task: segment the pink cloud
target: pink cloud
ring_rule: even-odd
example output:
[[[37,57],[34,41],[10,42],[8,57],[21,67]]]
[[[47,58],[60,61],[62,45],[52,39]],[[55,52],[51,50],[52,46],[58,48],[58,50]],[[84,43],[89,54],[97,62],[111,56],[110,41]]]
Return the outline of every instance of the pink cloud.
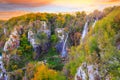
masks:
[[[1,3],[6,4],[15,4],[20,5],[33,6],[39,6],[48,4],[52,2],[54,0],[0,0],[0,5]]]

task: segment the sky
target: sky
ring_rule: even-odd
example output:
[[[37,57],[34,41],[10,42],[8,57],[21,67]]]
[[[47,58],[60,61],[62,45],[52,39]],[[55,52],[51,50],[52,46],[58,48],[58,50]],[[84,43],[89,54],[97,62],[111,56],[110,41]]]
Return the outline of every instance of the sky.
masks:
[[[13,17],[18,16],[32,12],[45,12],[52,13],[65,12],[69,12],[82,11],[91,12],[96,9],[101,10],[105,8],[106,7],[120,5],[120,0],[0,0],[0,19],[5,20],[9,19]]]

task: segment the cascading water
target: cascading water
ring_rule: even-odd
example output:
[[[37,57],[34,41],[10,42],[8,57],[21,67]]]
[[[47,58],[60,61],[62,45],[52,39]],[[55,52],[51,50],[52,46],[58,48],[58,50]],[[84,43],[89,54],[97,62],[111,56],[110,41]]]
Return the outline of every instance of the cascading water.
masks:
[[[87,23],[85,23],[82,35],[81,40],[83,40],[88,31],[88,21],[85,22]]]
[[[98,65],[96,65],[98,64],[94,65],[90,64],[92,65],[87,65],[87,63],[85,62],[83,63],[81,63],[83,64],[79,67],[75,76],[75,80],[87,80],[87,74],[89,79],[90,80],[101,80],[100,77],[100,75],[98,69]],[[82,40],[83,40],[88,31],[88,27],[86,26],[88,26],[88,22],[85,23],[87,24],[85,24],[82,36]],[[97,19],[96,19],[93,24],[92,27],[93,28],[94,28],[97,21]],[[87,73],[85,72],[87,69]],[[86,70],[85,71],[85,69],[86,69]]]
[[[45,21],[44,24],[44,30],[46,30],[46,26],[47,26]]]
[[[62,53],[61,52],[62,57],[66,57],[67,55],[66,47],[66,43],[68,38],[68,32],[65,40],[63,44]]]
[[[7,31],[5,27],[4,29],[4,33],[6,36]]]
[[[96,19],[93,24],[92,27],[93,29],[97,21],[97,19]]]

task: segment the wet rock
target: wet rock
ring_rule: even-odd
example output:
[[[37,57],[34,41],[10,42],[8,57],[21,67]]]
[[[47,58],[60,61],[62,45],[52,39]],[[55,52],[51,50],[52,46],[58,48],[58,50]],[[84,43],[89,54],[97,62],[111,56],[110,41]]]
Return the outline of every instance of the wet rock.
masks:
[[[61,42],[64,38],[64,28],[56,28],[55,31],[58,37],[59,39],[60,37]]]
[[[42,47],[43,52],[47,52],[50,47],[50,42],[46,42]]]
[[[39,58],[42,51],[42,47],[39,45],[35,47],[34,46],[34,50],[36,53],[35,59],[38,59]]]
[[[117,42],[117,49],[120,50],[120,42]]]
[[[57,44],[55,47],[58,53],[61,53],[62,51],[63,45],[64,43],[65,42],[61,41],[58,43]]]

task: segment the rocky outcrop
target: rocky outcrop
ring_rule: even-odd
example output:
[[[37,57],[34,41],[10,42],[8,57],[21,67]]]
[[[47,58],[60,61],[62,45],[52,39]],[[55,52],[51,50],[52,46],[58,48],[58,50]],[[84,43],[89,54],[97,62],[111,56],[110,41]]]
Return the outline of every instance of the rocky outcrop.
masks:
[[[35,59],[38,59],[40,56],[42,52],[42,47],[39,45],[38,45],[34,47],[34,50],[36,53]]]
[[[0,80],[8,80],[8,75],[7,77],[6,71],[4,67],[4,64],[2,60],[3,58],[4,57],[0,56],[0,71],[1,69],[0,76]]]
[[[35,59],[37,59],[40,55],[42,51],[42,47],[38,44],[36,42],[34,36],[35,35],[30,29],[28,32],[28,40],[31,44],[32,45],[34,50],[36,53]]]
[[[28,40],[31,44],[33,47],[33,48],[37,46],[39,44],[36,44],[34,36],[35,35],[30,29],[28,32]]]
[[[57,35],[60,40],[59,41],[55,47],[56,47],[57,52],[61,53],[61,57],[63,58],[64,56],[64,59],[67,55],[67,53],[66,46],[67,48],[66,44],[68,39],[68,33],[65,38],[65,35],[64,28],[56,28],[56,30],[55,30]]]
[[[18,31],[15,29],[17,28],[15,28],[6,42],[4,46],[4,50],[5,52],[9,50],[12,50],[18,47],[20,42],[19,37]]]
[[[30,29],[30,31],[28,31],[28,40],[31,44],[32,45],[34,50],[36,53],[36,58],[38,58],[42,52],[47,52],[50,46],[50,42],[48,42],[44,43],[43,47],[40,43],[37,43],[35,38],[33,37],[37,34],[33,33]]]
[[[75,46],[79,45],[80,41],[81,33],[79,32],[71,32],[69,38],[70,36],[70,42],[71,40],[70,44]]]
[[[56,28],[55,31],[57,35],[60,40],[59,41],[56,45],[55,47],[58,53],[62,53],[63,46],[64,42],[64,28]]]
[[[56,28],[55,31],[58,37],[59,39],[60,37],[61,42],[64,38],[64,28]]]
[[[63,46],[64,42],[62,41],[61,41],[57,43],[55,47],[58,53],[61,53],[62,51]]]
[[[49,49],[51,45],[50,42],[46,42],[45,44],[44,42],[44,46],[43,44],[42,49],[43,53],[46,53]]]
[[[97,65],[88,65],[85,63],[81,63],[83,64],[79,67],[75,76],[75,80],[101,80],[100,76]]]
[[[28,40],[31,44],[32,45],[34,50],[36,53],[35,59],[38,59],[42,52],[44,53],[47,52],[50,46],[50,42],[46,42],[41,45],[42,44],[38,43],[35,37],[35,35],[40,33],[41,32],[46,33],[46,34],[48,38],[49,39],[50,39],[51,33],[52,32],[48,29],[47,24],[45,21],[40,21],[38,20],[34,23],[39,26],[37,32],[38,33],[35,33],[31,30],[28,31]],[[48,41],[49,41],[49,40],[48,39]]]

